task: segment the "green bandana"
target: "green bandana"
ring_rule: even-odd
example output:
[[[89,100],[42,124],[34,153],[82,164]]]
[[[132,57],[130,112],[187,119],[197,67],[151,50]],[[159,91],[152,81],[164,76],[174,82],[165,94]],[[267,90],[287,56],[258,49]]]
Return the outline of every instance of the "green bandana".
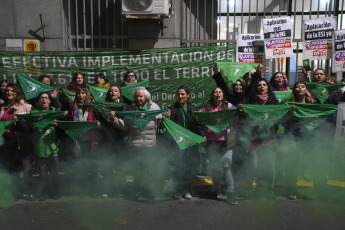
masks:
[[[116,113],[125,117],[130,120],[141,130],[143,130],[150,121],[152,120],[159,114],[166,112],[166,110],[144,110],[140,111],[117,111]]]
[[[168,131],[176,142],[181,150],[182,150],[195,145],[200,144],[206,141],[206,139],[188,130],[177,124],[169,119],[165,118],[163,122],[166,127]]]
[[[287,90],[289,91],[273,91],[273,92],[276,96],[276,97],[281,105],[282,104],[283,104],[288,101],[291,96],[292,90]]]
[[[148,104],[149,104],[147,100],[144,105],[144,106],[137,105],[139,109],[139,110],[144,111],[148,110]]]
[[[310,82],[306,82],[307,87],[308,85],[309,90],[312,90],[320,101],[323,104],[329,96],[331,92],[332,92],[340,88],[344,87],[344,84],[336,84],[326,83]]]
[[[306,70],[306,71],[310,71],[311,70],[310,65],[310,60],[308,59],[304,59],[303,62],[303,68],[307,69]]]
[[[29,100],[36,97],[42,92],[48,92],[54,90],[54,87],[48,85],[40,82],[32,78],[31,78],[19,73],[18,75],[17,73],[18,80],[23,91],[27,100]]]
[[[216,62],[219,67],[222,74],[222,76],[226,77],[229,81],[234,82],[243,76],[247,73],[251,71],[259,65],[259,63],[249,63],[229,62]]]
[[[122,108],[123,107],[123,103],[106,102],[92,101],[87,103],[83,106],[83,110],[85,110],[89,107],[91,107],[98,111],[104,118],[107,118],[111,111],[115,111]]]
[[[81,136],[91,129],[97,126],[97,121],[57,121],[58,124],[66,133],[73,141],[77,141]]]
[[[232,121],[235,116],[237,112],[237,111],[236,107],[232,109],[228,109],[215,112],[204,112],[206,113],[200,112],[194,112],[194,113],[199,121],[200,120],[203,124],[209,128],[218,135],[224,130],[229,123],[231,121]]]
[[[6,121],[0,121],[0,136],[2,136],[5,132],[6,130],[10,128],[10,127],[14,122],[14,120],[10,120]]]
[[[133,101],[133,98],[135,90],[138,87],[145,87],[150,83],[148,82],[150,81],[146,80],[135,84],[133,84],[126,86],[121,87],[121,95],[125,97],[131,101]]]
[[[287,105],[261,105],[244,104],[243,109],[249,116],[254,122],[255,125],[260,127],[263,131],[267,131],[283,116],[291,109],[291,107]]]
[[[337,111],[338,106],[336,105],[324,104],[318,104],[300,103],[294,102],[296,103],[287,103],[287,104],[296,106],[296,111],[294,112],[294,116],[296,116],[299,121],[307,128],[307,130],[311,131],[320,125],[323,121],[332,116],[335,116]]]
[[[60,117],[64,114],[64,111],[44,111],[34,110],[29,114],[17,115],[18,119],[25,119],[27,122],[32,123],[33,127],[38,130],[43,130],[55,120]]]
[[[70,104],[74,101],[76,94],[76,92],[73,92],[64,88],[62,88],[62,90],[67,99],[68,103]]]
[[[92,86],[88,84],[87,86],[88,86],[91,93],[95,101],[104,102],[106,98],[107,94],[107,93],[109,89],[105,88],[98,87],[96,86]]]

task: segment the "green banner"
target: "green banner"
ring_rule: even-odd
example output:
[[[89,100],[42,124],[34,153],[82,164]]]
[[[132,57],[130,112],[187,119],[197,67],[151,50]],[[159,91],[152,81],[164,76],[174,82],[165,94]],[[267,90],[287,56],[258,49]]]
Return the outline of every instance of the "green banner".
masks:
[[[106,98],[108,90],[107,88],[103,88],[95,86],[89,85],[87,85],[95,101],[102,102],[104,102]]]
[[[309,90],[312,90],[320,101],[323,104],[329,96],[331,92],[332,92],[340,88],[344,87],[344,84],[334,84],[328,83],[310,82],[306,82],[307,86],[308,86]]]
[[[261,105],[243,104],[243,109],[249,116],[254,122],[255,125],[259,126],[262,130],[266,131],[271,128],[274,124],[291,109],[291,107],[287,105]]]
[[[80,71],[84,74],[86,82],[91,85],[95,85],[95,78],[98,73],[104,73],[108,78],[110,83],[121,84],[127,70],[134,70],[137,74],[139,83],[146,80],[150,82],[149,90],[152,95],[152,99],[163,109],[164,109],[176,102],[176,90],[181,85],[185,85],[190,88],[192,102],[200,106],[207,100],[210,92],[216,86],[212,77],[212,66],[214,62],[223,61],[236,61],[236,44],[228,45],[178,48],[135,50],[88,51],[77,52],[0,52],[0,79],[7,79],[13,82],[17,73],[24,73],[28,76],[37,79],[40,74],[47,74],[51,76],[55,86],[60,86],[65,88],[71,81],[74,72]]]
[[[281,105],[282,104],[283,104],[288,101],[291,96],[292,90],[288,90],[286,91],[273,91],[273,92],[276,96],[276,97]]]
[[[232,109],[229,109],[216,112],[194,112],[194,113],[199,121],[200,121],[218,135],[224,130],[229,123],[231,121],[232,121],[235,116],[237,112],[236,108]]]
[[[219,66],[221,74],[231,82],[233,83],[237,80],[242,77],[247,73],[251,71],[259,65],[259,63],[249,63],[229,62],[221,62],[217,61],[217,65]]]
[[[42,92],[48,92],[54,90],[54,87],[48,85],[40,82],[34,79],[24,75],[24,74],[19,73],[17,74],[18,80],[23,91],[27,100],[29,100],[33,98],[35,98]]]
[[[145,81],[141,82],[138,83],[134,84],[133,84],[126,86],[121,87],[121,95],[127,98],[128,100],[133,101],[133,98],[135,90],[138,87],[142,87],[146,88],[148,86],[149,82],[150,81]]]
[[[93,128],[97,126],[97,122],[99,121],[57,121],[59,127],[61,127],[70,138],[74,141],[76,141],[88,131]]]
[[[141,130],[143,130],[149,122],[153,119],[158,115],[162,113],[166,112],[166,110],[140,110],[138,111],[117,111],[116,113],[125,117],[130,120]]]
[[[181,150],[182,150],[195,145],[200,144],[206,141],[206,139],[190,131],[179,125],[167,118],[166,117],[163,121],[163,122],[168,131],[176,142]]]
[[[298,103],[296,102],[294,103],[287,103],[287,104],[296,106],[296,110],[294,112],[294,116],[296,116],[299,121],[307,128],[307,130],[311,131],[320,125],[323,121],[332,116],[335,116],[337,112],[338,106],[339,105],[323,104]]]
[[[111,111],[115,111],[123,107],[123,103],[104,102],[103,102],[92,101],[87,103],[83,106],[83,110],[85,106],[85,110],[89,107],[91,107],[98,111],[104,118],[107,118]]]

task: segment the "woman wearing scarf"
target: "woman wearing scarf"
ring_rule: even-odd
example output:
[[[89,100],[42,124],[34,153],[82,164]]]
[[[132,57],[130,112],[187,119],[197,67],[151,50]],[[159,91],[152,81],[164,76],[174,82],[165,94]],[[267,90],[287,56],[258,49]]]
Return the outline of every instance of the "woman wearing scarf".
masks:
[[[52,123],[43,128],[34,128],[33,135],[33,148],[36,155],[39,166],[40,171],[39,180],[38,196],[40,201],[44,200],[49,196],[53,199],[57,199],[58,193],[58,187],[57,180],[59,163],[58,156],[59,149],[58,148],[58,139],[54,124]],[[55,108],[51,106],[52,99],[48,92],[43,92],[38,95],[38,106],[32,110],[32,114],[36,113],[40,113],[42,111],[55,111]],[[48,174],[48,169],[49,171],[49,177]]]
[[[212,174],[215,190],[217,193],[217,198],[220,199],[224,193],[221,187],[221,177],[224,176],[225,186],[226,186],[225,191],[226,199],[229,204],[236,205],[237,203],[234,196],[234,181],[231,167],[232,157],[232,148],[234,144],[234,140],[229,140],[234,136],[232,132],[235,132],[232,126],[232,122],[218,135],[211,130],[212,129],[207,128],[207,155],[210,162]],[[216,112],[227,109],[234,108],[232,104],[227,102],[224,98],[222,89],[217,87],[213,90],[211,94],[211,98],[204,106],[201,110],[201,112]]]
[[[87,195],[96,196],[95,187],[95,183],[97,172],[97,167],[95,163],[95,152],[94,154],[95,147],[97,147],[99,142],[100,132],[98,128],[100,127],[99,121],[97,127],[90,130],[81,137],[76,141],[74,142],[74,146],[73,151],[76,158],[76,172],[75,170],[76,181],[82,182],[86,182],[86,184],[80,184],[80,195],[83,196]],[[89,108],[84,109],[85,104],[91,101],[91,95],[89,89],[81,87],[76,89],[76,95],[74,100],[70,106],[69,110],[65,112],[64,116],[66,120],[73,121],[95,121],[97,120],[95,116],[94,111]],[[87,174],[91,178],[84,179]]]
[[[191,191],[191,185],[195,169],[200,161],[198,147],[194,146],[181,151],[178,148],[176,144],[172,147],[174,150],[174,157],[173,161],[175,166],[174,171],[174,178],[176,187],[175,189],[176,191],[175,198],[179,199],[181,198],[190,199],[192,198]],[[190,90],[185,86],[180,86],[177,90],[177,97],[178,101],[168,108],[168,113],[167,111],[166,116],[176,123],[185,128],[201,136],[205,136],[203,131],[202,126],[197,123],[194,116],[192,112],[197,110],[197,107],[190,102],[189,99],[191,95]]]
[[[18,173],[19,169],[18,165],[19,161],[24,174],[24,186],[22,189],[23,199],[34,200],[31,189],[31,182],[30,159],[29,155],[31,146],[31,140],[30,135],[31,127],[22,119],[18,120],[16,114],[29,114],[33,105],[27,103],[24,95],[19,85],[14,83],[10,83],[6,86],[5,93],[5,101],[1,107],[0,117],[1,121],[6,121],[13,120],[16,122],[3,134],[4,144],[0,150],[0,159],[2,167],[8,170],[9,173]]]
[[[255,195],[272,197],[275,180],[275,159],[277,127],[275,125],[267,131],[262,130],[258,126],[251,124],[249,119],[242,120],[248,116],[243,111],[243,105],[238,105],[239,115],[242,125],[242,131],[246,132],[247,137],[250,144],[249,153],[249,163],[248,172],[250,172],[248,176],[249,184],[252,185],[254,177],[256,184]],[[253,86],[248,94],[248,104],[255,104],[264,106],[267,105],[275,105],[280,103],[272,91],[270,85],[266,79],[260,78],[255,82],[253,82]]]
[[[157,184],[160,179],[162,174],[161,170],[165,170],[165,165],[161,156],[161,150],[158,150],[156,145],[157,135],[157,129],[160,124],[162,116],[160,114],[156,116],[147,124],[143,130],[142,130],[129,119],[116,116],[116,111],[111,111],[109,121],[111,123],[117,128],[123,131],[129,131],[129,137],[128,144],[126,165],[122,166],[126,169],[127,176],[133,176],[134,180],[134,189],[127,188],[125,195],[132,199],[143,198],[152,199],[158,194]],[[160,110],[159,106],[151,100],[151,94],[143,87],[137,87],[134,94],[133,99],[134,102],[128,106],[127,111],[137,111]]]

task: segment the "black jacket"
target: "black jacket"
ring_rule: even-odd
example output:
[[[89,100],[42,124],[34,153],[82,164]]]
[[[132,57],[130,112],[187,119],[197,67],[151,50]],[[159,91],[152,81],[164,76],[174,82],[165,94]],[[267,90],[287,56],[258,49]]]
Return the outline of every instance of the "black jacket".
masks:
[[[188,101],[187,108],[186,126],[187,129],[201,136],[205,136],[204,132],[203,131],[202,126],[197,123],[192,112],[197,110],[197,107],[189,102]],[[167,108],[171,111],[170,119],[184,128],[183,112],[181,107],[178,102],[176,103],[175,103],[171,106]]]
[[[221,88],[222,89],[225,100],[237,107],[238,104],[246,104],[247,100],[246,99],[245,94],[243,91],[241,94],[237,94],[230,90],[222,76],[220,72],[217,73],[212,76],[216,83],[217,87]]]

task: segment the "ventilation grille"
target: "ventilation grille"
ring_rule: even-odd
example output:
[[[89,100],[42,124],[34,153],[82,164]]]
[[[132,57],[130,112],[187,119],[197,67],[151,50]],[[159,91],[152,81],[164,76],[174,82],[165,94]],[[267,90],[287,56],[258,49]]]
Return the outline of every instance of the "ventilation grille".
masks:
[[[138,11],[144,11],[148,9],[152,4],[152,0],[123,0],[123,2],[125,5],[129,10]]]

